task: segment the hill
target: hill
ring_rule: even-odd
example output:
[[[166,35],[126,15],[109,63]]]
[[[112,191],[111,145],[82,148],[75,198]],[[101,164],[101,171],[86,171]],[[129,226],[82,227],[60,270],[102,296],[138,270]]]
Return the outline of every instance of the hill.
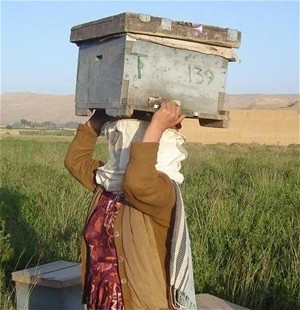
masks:
[[[3,125],[11,124],[24,119],[34,122],[42,122],[49,121],[58,124],[60,124],[72,121],[83,122],[88,118],[84,117],[79,117],[75,115],[75,110],[74,95],[61,95],[41,94],[29,93],[1,93],[1,116],[0,123]],[[252,94],[250,95],[226,95],[225,105],[225,109],[231,110],[242,109],[299,109],[299,95],[292,94],[290,95],[276,95]]]
[[[75,116],[75,110],[74,95],[61,95],[39,94],[27,92],[29,93],[1,93],[1,124],[11,124],[20,121],[22,118],[34,122],[40,122],[49,121],[58,124],[65,123],[69,121],[73,121],[82,122],[82,117]]]

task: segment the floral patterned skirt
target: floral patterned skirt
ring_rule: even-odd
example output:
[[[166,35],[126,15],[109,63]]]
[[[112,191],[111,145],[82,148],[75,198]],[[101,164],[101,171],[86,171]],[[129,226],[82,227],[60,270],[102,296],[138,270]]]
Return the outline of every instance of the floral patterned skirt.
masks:
[[[114,240],[114,224],[117,213],[120,207],[123,196],[104,191],[100,197],[98,204],[90,217],[84,228],[84,237],[87,243],[88,252],[87,255],[87,272],[88,272],[85,290],[88,310],[124,310],[120,280],[118,272],[117,255]]]

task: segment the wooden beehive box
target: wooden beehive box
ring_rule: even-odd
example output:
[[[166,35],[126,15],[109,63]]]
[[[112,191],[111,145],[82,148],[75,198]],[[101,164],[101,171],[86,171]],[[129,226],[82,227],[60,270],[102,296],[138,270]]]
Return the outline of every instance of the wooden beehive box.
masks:
[[[241,33],[237,30],[170,20],[141,14],[124,13],[117,15],[72,27],[70,40],[78,45],[79,51],[75,103],[75,114],[80,115],[89,115],[89,110],[100,108],[106,109],[107,113],[114,116],[132,116],[133,110],[154,111],[153,104],[159,98],[177,100],[181,102],[183,113],[189,117],[202,119],[203,124],[225,125],[228,116],[224,109],[225,90],[228,62],[237,60],[232,49],[240,47]]]
[[[12,279],[15,283],[16,291],[16,298],[17,310],[81,310],[81,287],[80,264],[71,262],[59,261],[50,263],[18,271],[12,273]]]

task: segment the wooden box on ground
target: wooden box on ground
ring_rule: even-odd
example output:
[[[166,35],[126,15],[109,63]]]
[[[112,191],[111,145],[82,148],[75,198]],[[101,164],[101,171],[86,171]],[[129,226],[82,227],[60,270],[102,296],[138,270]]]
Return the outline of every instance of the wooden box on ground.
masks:
[[[12,273],[12,280],[15,281],[17,310],[82,310],[81,299],[81,289],[80,266],[81,264],[63,261],[57,261],[55,262],[26,269]]]
[[[16,288],[17,310],[78,310],[82,309],[81,301],[80,264],[63,261],[57,261],[52,263],[42,265],[26,269],[12,273],[12,280],[15,281]],[[198,294],[196,297],[197,305],[197,309],[202,310],[207,309],[230,310],[228,309],[241,310],[249,310],[249,309],[236,305],[209,294]]]
[[[210,294],[198,294],[197,296],[196,294],[197,309],[202,310],[250,310],[250,309],[234,304]]]
[[[224,111],[225,90],[228,62],[237,60],[232,49],[240,47],[241,33],[237,30],[176,21],[140,14],[125,13],[76,26],[71,29],[71,41],[79,46],[78,64],[75,101],[76,105],[75,114],[80,115],[88,115],[91,109],[101,108],[106,109],[107,113],[114,116],[131,116],[133,110],[148,111],[154,111],[153,104],[159,98],[177,100],[181,102],[183,113],[188,117],[209,120],[218,122],[228,119],[228,115]]]

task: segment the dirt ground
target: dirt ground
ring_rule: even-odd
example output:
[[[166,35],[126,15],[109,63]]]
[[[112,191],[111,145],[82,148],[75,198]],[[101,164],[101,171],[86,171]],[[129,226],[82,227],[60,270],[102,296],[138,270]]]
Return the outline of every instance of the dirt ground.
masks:
[[[193,119],[188,119],[184,120],[181,132],[187,137],[187,142],[194,142],[206,144],[224,143],[228,144],[235,143],[254,143],[270,145],[281,145],[300,144],[300,115],[298,110],[285,110],[282,109],[278,110],[231,110],[230,115],[229,128],[207,128],[199,126],[198,121]]]

